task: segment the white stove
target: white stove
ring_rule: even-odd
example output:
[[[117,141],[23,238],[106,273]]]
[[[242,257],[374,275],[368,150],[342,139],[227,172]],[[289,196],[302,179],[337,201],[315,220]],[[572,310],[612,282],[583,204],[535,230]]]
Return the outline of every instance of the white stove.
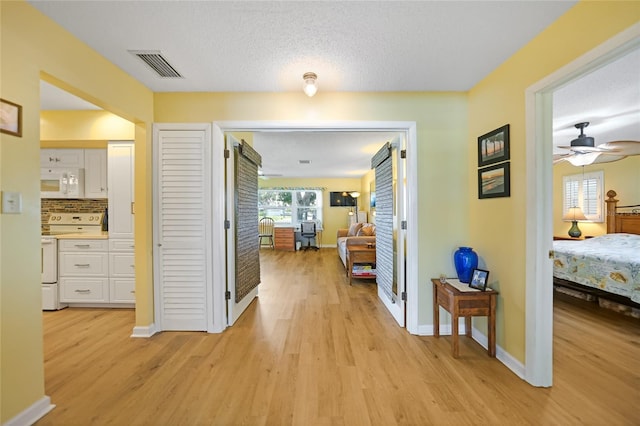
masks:
[[[42,302],[43,310],[58,310],[68,306],[59,302],[58,277],[58,259],[57,240],[56,236],[70,234],[99,235],[102,230],[103,213],[52,213],[48,221],[49,231],[43,232],[41,238],[41,260]]]
[[[82,234],[99,235],[102,230],[103,213],[52,213],[48,221],[49,231],[44,235]]]

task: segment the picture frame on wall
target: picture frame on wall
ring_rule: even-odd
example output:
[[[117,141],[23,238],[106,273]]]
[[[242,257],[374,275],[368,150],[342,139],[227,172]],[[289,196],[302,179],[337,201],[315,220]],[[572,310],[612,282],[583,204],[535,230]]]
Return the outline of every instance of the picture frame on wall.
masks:
[[[478,169],[478,199],[506,197],[510,197],[510,163],[508,162]]]
[[[484,166],[508,160],[510,159],[509,123],[501,127],[479,137],[478,138],[478,167]]]
[[[0,98],[0,132],[11,135],[21,137],[22,135],[22,106],[12,102]]]

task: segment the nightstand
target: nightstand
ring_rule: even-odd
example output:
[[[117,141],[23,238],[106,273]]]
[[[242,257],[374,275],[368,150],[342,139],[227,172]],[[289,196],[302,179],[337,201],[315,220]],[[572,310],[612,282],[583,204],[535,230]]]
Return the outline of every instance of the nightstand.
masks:
[[[583,236],[576,238],[568,236],[554,236],[553,239],[555,241],[559,240],[566,241],[582,241],[586,239],[592,238],[592,236]]]

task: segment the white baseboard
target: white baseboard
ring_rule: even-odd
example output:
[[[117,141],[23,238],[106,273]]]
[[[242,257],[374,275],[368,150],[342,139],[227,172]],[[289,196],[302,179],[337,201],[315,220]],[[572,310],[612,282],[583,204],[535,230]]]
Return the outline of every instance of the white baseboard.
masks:
[[[55,405],[51,404],[50,397],[44,395],[41,399],[2,425],[5,426],[27,426],[32,425],[41,418],[55,408]]]
[[[525,366],[510,354],[498,345],[496,345],[496,358],[519,377],[523,380],[525,380]],[[488,347],[488,337],[475,328],[472,327],[472,338],[487,350]],[[423,336],[434,336],[433,325],[429,324],[430,325],[420,325],[418,328],[418,335]],[[451,324],[440,324],[440,335],[451,335]],[[464,320],[459,325],[459,335],[463,335],[465,333]]]
[[[154,323],[150,324],[152,325],[146,326],[135,326],[132,333],[131,337],[134,338],[148,338],[154,335],[154,334],[158,332],[156,328]]]
[[[525,366],[502,348],[498,345],[496,345],[496,358],[523,380],[525,380]],[[472,327],[472,338],[482,346],[486,349],[488,349],[488,337],[475,328]]]
[[[434,328],[432,324],[428,325],[420,325],[418,328],[418,335],[423,336],[434,336]],[[452,329],[450,324],[440,324],[440,328],[439,335],[452,335]],[[459,325],[458,330],[459,328],[459,335],[465,334],[466,328],[464,323],[464,319],[460,319]]]

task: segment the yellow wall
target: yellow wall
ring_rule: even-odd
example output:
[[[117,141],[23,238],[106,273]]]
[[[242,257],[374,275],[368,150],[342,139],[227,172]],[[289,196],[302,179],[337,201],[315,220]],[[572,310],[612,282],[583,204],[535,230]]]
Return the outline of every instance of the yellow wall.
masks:
[[[40,111],[40,129],[41,147],[45,148],[73,147],[81,147],[86,148],[98,141],[103,143],[105,148],[107,140],[134,140],[135,132],[133,123],[107,111]],[[76,146],[72,146],[70,142],[80,143]]]
[[[362,191],[360,185],[360,179],[354,178],[269,178],[269,179],[259,179],[259,188],[266,188],[289,187],[320,187],[325,188],[323,196],[323,216],[322,221],[323,225],[322,242],[322,246],[331,245],[336,245],[337,240],[336,236],[338,228],[346,228],[348,225],[348,216],[349,208],[341,207],[331,207],[329,198],[332,191]]]
[[[151,92],[23,1],[1,1],[0,6],[0,96],[23,106],[23,137],[0,134],[0,190],[5,191],[17,191],[22,194],[23,210],[21,214],[0,214],[0,320],[1,326],[0,363],[0,423],[6,422],[44,397],[44,376],[40,279],[40,201],[39,186],[40,102],[39,85],[42,78],[102,107],[142,126],[136,133],[136,151],[144,153],[147,140],[146,123],[151,123],[153,108]],[[144,274],[144,257],[141,266]]]
[[[451,257],[457,246],[468,243],[468,210],[469,174],[468,159],[476,153],[467,151],[467,103],[465,94],[445,92],[413,93],[334,93],[320,92],[311,99],[300,93],[155,93],[155,121],[168,123],[226,121],[415,121],[417,128],[417,152],[408,152],[408,156],[417,156],[419,167],[417,171],[418,191],[417,207],[419,220],[415,228],[408,231],[416,234],[419,242],[418,257],[418,284],[419,324],[432,324],[431,287],[426,284],[429,277],[455,273]]]
[[[524,361],[525,345],[525,226],[527,215],[525,204],[527,196],[525,150],[525,89],[640,20],[640,2],[580,2],[473,88],[469,94],[469,129],[467,149],[471,155],[467,157],[469,169],[475,171],[469,174],[468,187],[470,233],[469,244],[477,250],[491,272],[490,281],[495,282],[500,294],[498,304],[498,344],[518,360]],[[474,154],[477,149],[477,137],[506,123],[510,123],[511,157],[511,197],[479,200],[477,196],[476,181],[477,160]]]
[[[640,203],[640,156],[633,156],[616,162],[597,164],[584,167],[584,172],[604,171],[604,192],[603,197],[606,201],[606,191],[615,190],[618,194],[615,198],[619,200],[619,205],[634,205]],[[553,203],[554,235],[566,236],[572,222],[562,221],[562,201],[563,191],[562,180],[564,176],[582,174],[582,167],[576,167],[567,162],[561,162],[553,166]],[[583,235],[594,236],[606,234],[606,216],[604,223],[578,223]]]

